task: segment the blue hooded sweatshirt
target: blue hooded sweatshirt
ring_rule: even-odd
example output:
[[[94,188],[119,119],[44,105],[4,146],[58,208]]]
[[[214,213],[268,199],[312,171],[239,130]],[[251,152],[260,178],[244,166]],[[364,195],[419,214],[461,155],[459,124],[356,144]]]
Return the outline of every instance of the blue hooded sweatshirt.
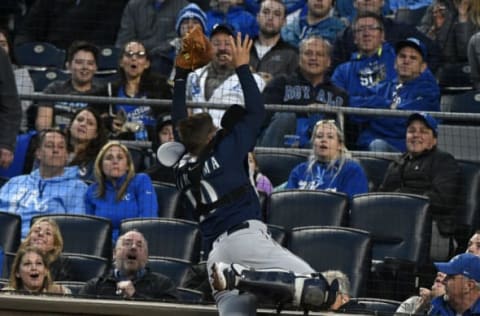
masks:
[[[396,72],[394,67],[396,55],[394,49],[390,44],[385,42],[377,52],[371,56],[368,56],[357,53],[352,54],[350,61],[343,63],[336,68],[331,79],[335,85],[344,89],[349,93],[349,106],[361,108],[385,108],[389,101],[392,86],[392,82],[396,79]],[[364,123],[369,121],[370,117],[364,116],[351,116],[352,121],[359,123]]]
[[[22,238],[26,237],[30,228],[30,224],[32,217],[39,215],[62,214],[85,214],[85,206],[84,199],[87,189],[87,185],[79,179],[77,167],[66,167],[63,175],[51,178],[43,179],[40,175],[39,168],[27,175],[22,175],[12,178],[0,188],[0,209],[13,213],[21,215],[22,219]]]
[[[115,184],[110,181],[106,181],[105,186],[105,196],[102,198],[97,197],[98,183],[94,183],[89,187],[85,198],[86,202],[86,214],[93,215],[111,219],[113,231],[113,241],[117,240],[119,232],[120,224],[123,219],[141,217],[158,217],[158,205],[156,193],[153,187],[151,180],[148,175],[142,173],[138,173],[131,179],[124,196],[120,201],[116,200],[117,191],[125,181],[126,175],[122,176]]]
[[[391,87],[390,95],[385,106],[386,109],[392,109],[414,111],[440,111],[440,90],[435,77],[428,68],[416,78],[400,85],[397,79]],[[361,149],[366,149],[371,142],[375,139],[383,139],[402,152],[406,151],[406,146],[405,139],[407,123],[407,117],[386,117],[376,116],[371,119],[368,126],[360,135],[357,143]]]
[[[347,159],[339,171],[338,160],[332,167],[327,163],[323,163],[316,161],[313,165],[311,169],[308,168],[310,163],[309,161],[300,164],[295,167],[290,174],[286,187],[286,189],[326,190],[330,191],[346,193],[351,199],[355,194],[368,193],[368,180],[360,164],[353,160]]]

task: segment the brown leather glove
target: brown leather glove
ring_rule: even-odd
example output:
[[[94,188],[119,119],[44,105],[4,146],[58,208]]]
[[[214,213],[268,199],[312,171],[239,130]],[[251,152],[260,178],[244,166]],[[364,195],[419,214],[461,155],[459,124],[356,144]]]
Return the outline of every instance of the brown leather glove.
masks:
[[[201,67],[209,63],[212,58],[212,47],[210,42],[204,34],[200,25],[196,25],[192,30],[183,37],[182,42],[182,48],[179,54],[177,55],[175,65],[180,68],[193,70],[197,68]]]

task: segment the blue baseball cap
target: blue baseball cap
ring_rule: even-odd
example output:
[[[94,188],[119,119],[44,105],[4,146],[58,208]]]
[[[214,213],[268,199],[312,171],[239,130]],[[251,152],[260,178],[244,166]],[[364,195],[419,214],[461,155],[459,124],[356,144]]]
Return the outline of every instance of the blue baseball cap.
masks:
[[[210,38],[212,38],[215,34],[219,33],[223,33],[231,36],[233,37],[237,36],[236,35],[234,28],[229,24],[223,23],[221,24],[215,24],[212,29],[210,34]]]
[[[396,43],[395,48],[396,55],[403,48],[408,46],[413,48],[418,51],[421,55],[424,61],[427,59],[427,49],[424,43],[418,39],[413,37],[409,37],[409,38],[400,41]]]
[[[477,256],[470,253],[464,253],[458,255],[454,257],[448,262],[435,262],[434,264],[439,272],[445,273],[447,275],[462,275],[470,279],[480,282],[480,257]]]
[[[408,126],[415,120],[419,120],[425,123],[426,126],[430,128],[433,132],[434,136],[437,137],[438,135],[438,124],[437,120],[427,113],[423,112],[418,112],[410,115],[407,120],[407,126]]]

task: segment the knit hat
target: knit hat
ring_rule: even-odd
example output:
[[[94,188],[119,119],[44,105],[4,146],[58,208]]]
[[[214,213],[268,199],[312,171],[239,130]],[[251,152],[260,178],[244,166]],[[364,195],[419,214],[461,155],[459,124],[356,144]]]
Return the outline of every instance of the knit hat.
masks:
[[[204,34],[205,33],[207,29],[206,22],[207,18],[205,13],[204,12],[198,5],[194,3],[190,3],[179,11],[176,22],[175,29],[179,37],[180,35],[180,26],[182,22],[186,19],[193,18],[199,21],[203,29]]]

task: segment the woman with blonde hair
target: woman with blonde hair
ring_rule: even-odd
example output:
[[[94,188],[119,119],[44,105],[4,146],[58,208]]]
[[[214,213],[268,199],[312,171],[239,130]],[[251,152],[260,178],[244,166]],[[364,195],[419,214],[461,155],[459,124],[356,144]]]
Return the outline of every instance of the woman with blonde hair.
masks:
[[[307,161],[296,166],[290,174],[286,187],[286,189],[325,190],[345,193],[350,197],[356,194],[368,192],[368,180],[362,168],[359,163],[353,160],[345,145],[343,133],[333,120],[320,120],[315,125],[311,140],[312,146],[312,153]]]
[[[156,194],[150,178],[146,174],[142,173],[136,174],[132,158],[127,147],[116,141],[111,141],[104,146],[100,151],[94,164],[96,182],[89,187],[86,196],[86,213],[89,214],[108,218],[112,221],[113,231],[113,241],[117,240],[121,221],[126,218],[145,217],[156,217],[158,213],[158,206]]]
[[[45,254],[40,248],[28,246],[19,248],[13,263],[8,286],[2,289],[2,291],[20,291],[30,293],[44,293],[67,294],[71,294],[70,289],[54,283],[51,278],[49,269],[49,265]]]
[[[50,268],[50,273],[52,280],[57,281],[61,280],[65,281],[70,279],[68,266],[68,262],[61,256],[64,244],[60,229],[58,225],[53,219],[46,217],[39,218],[33,223],[27,236],[20,247],[36,247],[44,253]]]

